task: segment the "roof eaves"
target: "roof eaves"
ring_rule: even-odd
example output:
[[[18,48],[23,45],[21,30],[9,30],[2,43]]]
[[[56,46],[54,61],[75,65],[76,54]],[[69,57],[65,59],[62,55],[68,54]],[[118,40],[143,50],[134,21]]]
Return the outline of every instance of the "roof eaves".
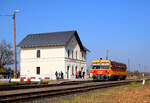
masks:
[[[26,46],[28,45],[20,46],[18,47],[25,48],[31,48],[42,47],[46,47],[59,46],[65,46],[63,45],[59,45],[55,44],[57,45],[46,45],[48,46],[44,45],[45,46],[39,45],[30,45]]]
[[[85,47],[84,46],[84,50],[88,52],[92,52],[90,50]]]

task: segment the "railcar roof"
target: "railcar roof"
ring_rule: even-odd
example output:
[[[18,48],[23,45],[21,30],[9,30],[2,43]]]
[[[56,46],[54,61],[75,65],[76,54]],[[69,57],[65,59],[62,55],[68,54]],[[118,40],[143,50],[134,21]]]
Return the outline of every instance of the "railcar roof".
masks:
[[[101,60],[93,60],[92,63],[96,63],[103,62],[110,62],[108,63],[112,62],[120,64],[124,64],[125,66],[125,64],[120,62],[108,60],[103,60],[105,59]]]
[[[103,62],[109,62],[110,64],[110,60],[93,60],[92,63],[96,63]]]
[[[120,62],[115,61],[110,61],[113,62],[121,64],[125,64]]]

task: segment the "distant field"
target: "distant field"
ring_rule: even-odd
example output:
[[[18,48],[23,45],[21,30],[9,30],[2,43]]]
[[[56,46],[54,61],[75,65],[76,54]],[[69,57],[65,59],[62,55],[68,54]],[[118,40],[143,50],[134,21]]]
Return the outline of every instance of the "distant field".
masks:
[[[42,99],[42,103],[150,103],[150,81],[148,81],[145,86],[142,86],[142,83],[134,83],[124,86],[117,87],[109,89],[99,90],[93,92],[89,92],[85,94],[75,95],[64,97],[60,97],[52,99]],[[41,101],[39,100],[35,101],[29,103],[41,103]]]

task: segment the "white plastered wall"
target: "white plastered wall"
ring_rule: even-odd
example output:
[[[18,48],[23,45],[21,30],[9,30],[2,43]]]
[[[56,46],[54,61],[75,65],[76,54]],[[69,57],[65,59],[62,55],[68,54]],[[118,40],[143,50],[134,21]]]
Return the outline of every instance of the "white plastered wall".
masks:
[[[69,75],[70,73],[69,79],[75,79],[75,70],[75,69],[77,65],[77,71],[81,70],[82,66],[84,68],[82,69],[86,72],[87,69],[86,64],[86,57],[82,57],[82,52],[84,53],[84,56],[86,56],[85,52],[84,52],[80,50],[80,47],[74,35],[73,37],[65,48],[65,57],[66,57],[65,61],[66,61],[65,66],[66,68],[65,69],[66,79],[67,77],[67,66],[69,66]],[[68,59],[68,48],[70,51],[70,56]],[[74,75],[72,75],[72,65],[74,69],[73,71],[74,71],[73,73]],[[72,49],[73,51],[73,58],[72,55]],[[77,57],[76,54],[76,50],[77,52]]]
[[[45,77],[49,77],[51,79],[55,79],[55,72],[57,71],[59,72],[64,71],[65,66],[64,63],[64,52],[65,50],[63,46],[57,46],[53,47],[47,47],[31,48],[22,48],[21,51],[21,76],[24,77],[24,76],[27,77],[40,77],[44,78]],[[40,50],[40,58],[38,58],[36,57],[36,53],[37,49]],[[36,67],[40,67],[40,75],[37,75],[36,72]]]

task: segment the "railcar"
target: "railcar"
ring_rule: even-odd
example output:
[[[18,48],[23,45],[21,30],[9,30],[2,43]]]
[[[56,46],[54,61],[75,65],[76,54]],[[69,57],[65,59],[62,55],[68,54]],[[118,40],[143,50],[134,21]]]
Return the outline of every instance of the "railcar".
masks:
[[[116,80],[120,79],[121,80],[125,80],[127,75],[126,69],[127,70],[126,64],[124,64],[119,62],[108,60],[96,60],[92,61],[92,70],[91,68],[93,80]]]

